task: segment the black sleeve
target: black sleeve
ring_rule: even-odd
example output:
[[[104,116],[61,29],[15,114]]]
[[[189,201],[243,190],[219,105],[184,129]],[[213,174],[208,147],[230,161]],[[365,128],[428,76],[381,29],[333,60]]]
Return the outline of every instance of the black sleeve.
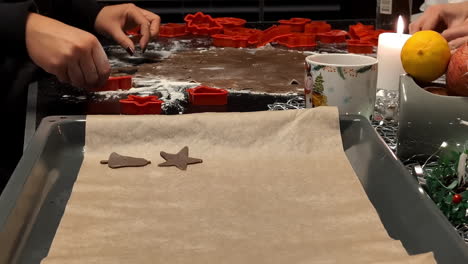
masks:
[[[0,41],[0,50],[5,53],[14,53],[14,52],[22,54],[26,53],[25,36],[25,32],[26,20],[29,12],[35,10],[35,6],[32,0],[26,1],[10,2],[0,1],[0,34],[2,37],[2,41]]]
[[[71,26],[77,27],[92,33],[94,33],[94,26],[95,20],[98,14],[102,8],[95,0],[54,0],[52,6],[52,13],[51,17],[56,19]]]
[[[2,41],[0,41],[0,51],[21,55],[26,53],[25,34],[26,20],[29,12],[37,12],[42,15],[61,21],[64,23],[80,28],[89,32],[94,33],[94,23],[96,18],[102,7],[94,0],[30,0],[16,1],[0,0],[0,34],[2,37]]]

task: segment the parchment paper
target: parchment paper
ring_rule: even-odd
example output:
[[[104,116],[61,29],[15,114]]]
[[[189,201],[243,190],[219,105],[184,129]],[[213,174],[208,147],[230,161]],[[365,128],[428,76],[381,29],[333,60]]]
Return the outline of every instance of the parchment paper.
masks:
[[[158,263],[269,263],[382,263],[434,263],[432,253],[409,257],[400,242],[389,237],[346,157],[342,148],[337,108],[320,107],[315,109],[248,113],[214,113],[171,116],[87,116],[85,157],[76,183],[48,256],[42,263],[49,264],[98,263],[102,264],[129,263],[153,264]],[[186,172],[173,167],[158,167],[157,164],[164,161],[160,156],[160,151],[175,153],[185,146],[189,146],[189,156],[205,160],[202,164],[190,165]],[[107,159],[111,152],[152,160],[148,167],[112,169],[100,164],[100,160]]]

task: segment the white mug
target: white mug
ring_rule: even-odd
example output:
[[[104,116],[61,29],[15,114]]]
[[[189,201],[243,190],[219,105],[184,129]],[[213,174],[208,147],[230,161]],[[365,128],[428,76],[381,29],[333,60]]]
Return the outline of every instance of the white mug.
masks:
[[[306,71],[305,78],[305,96],[307,108],[321,106],[337,106],[340,114],[355,114],[363,116],[370,119],[373,113],[374,109],[376,94],[377,72],[377,59],[369,56],[350,54],[317,54],[306,57],[305,67]]]

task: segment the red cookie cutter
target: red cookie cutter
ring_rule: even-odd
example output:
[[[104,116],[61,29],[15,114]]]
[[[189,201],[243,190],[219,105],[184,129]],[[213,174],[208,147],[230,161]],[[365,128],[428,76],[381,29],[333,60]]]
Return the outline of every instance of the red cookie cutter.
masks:
[[[375,30],[373,31],[367,35],[360,38],[361,41],[368,41],[372,43],[373,43],[374,46],[378,46],[378,39],[380,34],[388,32],[390,33],[394,33],[396,31],[384,30]]]
[[[373,53],[373,49],[374,47],[373,43],[368,41],[352,40],[348,40],[347,43],[347,49],[349,53],[368,54]]]
[[[345,41],[349,44],[359,44],[363,41],[356,39],[352,39]]]
[[[278,22],[282,25],[287,25],[291,26],[291,31],[294,32],[304,32],[305,26],[307,23],[311,22],[311,19],[305,18],[292,18],[288,20],[279,20]]]
[[[224,28],[224,34],[227,35],[233,35],[237,36],[242,35],[249,35],[247,36],[257,35],[263,32],[262,31],[257,29],[256,29],[241,27],[234,27],[232,28]]]
[[[129,35],[136,36],[140,35],[140,26],[136,26],[136,27],[129,30],[126,30],[126,34]]]
[[[159,36],[162,37],[175,37],[184,36],[188,34],[188,33],[186,30],[186,25],[184,24],[169,23],[167,24],[161,25],[159,31]]]
[[[232,28],[226,28],[224,29],[224,33],[225,35],[238,36],[248,36],[248,45],[254,45],[258,43],[258,41],[259,37],[262,32],[261,30],[248,28],[239,27],[236,27]]]
[[[365,25],[361,23],[357,23],[356,25],[350,25],[349,28],[349,34],[352,40],[353,39],[360,39],[361,37],[373,34],[374,30],[374,26],[372,25]]]
[[[216,34],[211,36],[213,38],[213,42],[214,46],[221,47],[223,47],[244,48],[248,46],[248,41],[250,37],[251,36],[245,35],[240,35],[236,36],[223,34]]]
[[[198,87],[187,89],[189,96],[189,100],[192,105],[227,105],[227,99],[228,91],[224,89],[214,88],[206,86],[198,86]]]
[[[318,33],[317,35],[318,41],[320,41],[322,43],[342,43],[346,42],[346,38],[348,35],[349,34],[345,31],[341,30],[333,30],[328,32],[322,33]]]
[[[197,12],[196,14],[188,14],[184,19],[186,22],[187,30],[193,34],[198,35],[211,35],[221,33],[224,27],[220,24],[209,15],[206,15],[201,12]]]
[[[218,18],[213,19],[218,22],[220,24],[225,28],[238,27],[243,27],[246,23],[247,21],[243,19],[232,17],[222,17]]]
[[[323,33],[331,31],[332,29],[331,25],[327,23],[324,21],[312,21],[312,22],[305,25],[304,28],[304,33],[309,33],[314,34],[319,33]]]
[[[142,96],[129,95],[127,99],[123,99],[119,101],[120,103],[120,110],[121,114],[135,115],[152,114],[161,114],[161,106],[164,101],[158,100],[158,96],[148,96],[140,97]]]
[[[315,42],[316,38],[316,34],[296,33],[290,34],[292,35],[282,37],[277,40],[278,44],[285,46],[289,48],[313,48],[317,46],[317,43]]]
[[[281,25],[277,26],[275,25],[271,27],[262,32],[261,34],[253,36],[249,39],[249,44],[252,44],[251,45],[256,43],[257,47],[261,47],[267,45],[267,44],[276,40],[281,37],[287,36],[292,34],[290,25]]]
[[[132,76],[117,76],[113,77],[109,77],[104,86],[97,88],[93,89],[93,91],[109,91],[124,90],[128,90],[133,87],[132,86]]]

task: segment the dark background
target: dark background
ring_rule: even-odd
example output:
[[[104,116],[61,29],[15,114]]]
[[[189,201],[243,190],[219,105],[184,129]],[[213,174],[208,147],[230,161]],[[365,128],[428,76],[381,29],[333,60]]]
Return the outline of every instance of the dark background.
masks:
[[[376,0],[311,0],[307,1],[301,0],[239,0],[235,1],[217,0],[141,0],[137,1],[131,1],[139,6],[150,10],[161,16],[163,23],[174,22],[182,22],[185,15],[199,11],[212,15],[214,17],[237,17],[245,19],[250,22],[274,22],[280,19],[287,19],[293,17],[303,17],[310,18],[314,20],[353,20],[360,19],[364,20],[375,19],[376,9]],[[114,4],[130,1],[110,0],[99,2],[107,4]],[[414,0],[412,5],[418,8],[423,0]]]

